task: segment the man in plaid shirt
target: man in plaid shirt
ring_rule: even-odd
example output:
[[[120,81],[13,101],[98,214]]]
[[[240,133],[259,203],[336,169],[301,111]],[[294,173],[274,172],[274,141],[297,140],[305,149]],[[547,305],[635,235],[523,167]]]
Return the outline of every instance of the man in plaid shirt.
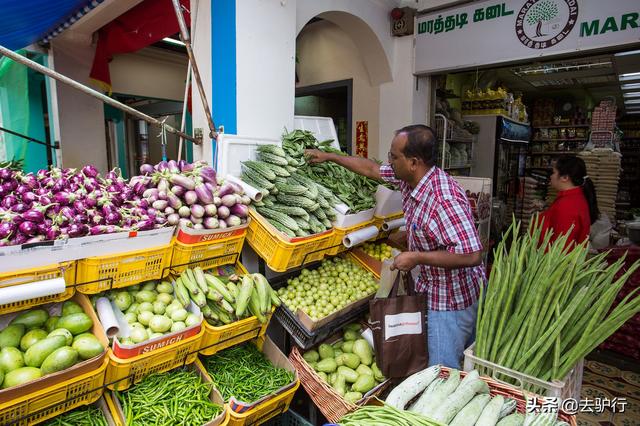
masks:
[[[408,250],[396,256],[392,268],[407,272],[419,267],[416,290],[426,294],[428,307],[428,345],[430,365],[440,364],[459,369],[463,352],[475,339],[475,327],[480,287],[485,278],[482,262],[482,248],[465,192],[456,181],[435,165],[437,140],[432,129],[423,125],[411,125],[396,131],[388,156],[389,164],[378,165],[375,161],[359,157],[342,156],[315,150],[306,151],[312,162],[332,161],[362,175],[391,183],[401,190],[407,231]]]

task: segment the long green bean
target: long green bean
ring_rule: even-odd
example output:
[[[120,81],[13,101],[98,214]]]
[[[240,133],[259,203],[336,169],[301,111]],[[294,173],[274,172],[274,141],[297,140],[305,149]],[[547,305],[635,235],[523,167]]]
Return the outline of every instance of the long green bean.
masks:
[[[204,381],[196,372],[185,369],[179,369],[164,373],[158,373],[148,376],[136,385],[125,391],[115,393],[122,406],[127,426],[165,425],[201,426],[219,415],[223,409],[220,405],[213,403],[210,398],[212,384]]]
[[[97,407],[93,405],[79,407],[60,415],[45,422],[42,426],[107,426],[107,421],[102,411]]]
[[[342,417],[339,422],[339,426],[369,426],[373,425],[380,426],[443,426],[442,424],[416,413],[397,409],[388,405],[378,406],[373,405],[362,407],[353,412]]]
[[[227,402],[231,396],[246,403],[253,402],[265,396],[273,393],[279,389],[293,382],[294,378],[294,373],[282,368],[275,367],[251,342],[243,345],[233,347],[220,352],[210,357],[203,358],[203,364],[211,376],[216,387]]]

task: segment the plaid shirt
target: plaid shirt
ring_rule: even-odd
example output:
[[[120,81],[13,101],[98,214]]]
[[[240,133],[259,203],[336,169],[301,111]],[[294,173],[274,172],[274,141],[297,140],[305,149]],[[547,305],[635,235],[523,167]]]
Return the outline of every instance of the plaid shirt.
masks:
[[[415,188],[411,188],[408,184],[395,178],[391,165],[383,164],[380,168],[380,173],[383,180],[397,186],[401,190],[407,231],[408,247],[410,251],[424,251],[445,250],[452,253],[467,254],[483,250],[474,222],[470,206],[464,191],[453,178],[435,166],[428,171]],[[483,265],[453,269],[448,269],[424,265],[420,265],[419,277],[416,283],[416,291],[427,293],[428,309],[440,311],[462,310],[470,306],[478,299],[480,286],[485,278]]]

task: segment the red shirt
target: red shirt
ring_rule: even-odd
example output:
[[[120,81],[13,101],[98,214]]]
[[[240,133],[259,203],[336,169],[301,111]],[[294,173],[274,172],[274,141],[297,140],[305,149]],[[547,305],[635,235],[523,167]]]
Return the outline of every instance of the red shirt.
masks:
[[[581,186],[564,191],[560,191],[557,195],[556,199],[548,209],[540,214],[539,220],[543,220],[542,239],[550,228],[553,232],[550,242],[555,241],[559,235],[567,233],[573,224],[573,228],[568,238],[568,244],[572,243],[579,244],[589,237],[591,223],[588,204]]]
[[[424,251],[445,250],[451,253],[467,254],[483,250],[477,231],[469,203],[464,191],[454,179],[435,166],[428,171],[414,189],[406,183],[395,178],[392,168],[386,163],[379,168],[382,179],[399,187],[402,193],[403,210],[405,216],[409,251]],[[480,287],[485,278],[483,266],[448,269],[424,265],[419,265],[420,273],[416,285],[416,291],[426,293],[429,310],[446,311],[462,310],[470,306],[478,299]]]

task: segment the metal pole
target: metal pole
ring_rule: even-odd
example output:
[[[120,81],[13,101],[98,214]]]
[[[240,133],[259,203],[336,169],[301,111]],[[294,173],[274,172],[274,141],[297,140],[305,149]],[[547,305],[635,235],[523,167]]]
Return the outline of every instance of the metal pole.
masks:
[[[217,134],[203,86],[200,75],[192,48],[187,27],[181,10],[181,6],[179,0],[172,0],[172,1],[180,29],[180,36],[181,40],[185,45],[194,76],[194,79],[198,88],[210,131],[210,139],[217,139]]]
[[[192,67],[189,60],[188,65],[183,102],[183,106],[181,122],[180,131],[184,132],[186,124],[186,118],[188,98],[190,87]],[[195,28],[196,24],[198,3],[196,0],[195,2],[191,3],[191,12],[192,24],[191,29],[195,34]],[[182,159],[182,153],[184,141],[182,138],[179,138],[178,151],[178,160]],[[192,42],[195,42],[195,39],[192,39]]]
[[[33,61],[0,45],[0,54],[7,56],[15,61],[44,74],[49,77],[71,86],[112,106],[151,124],[154,124],[164,128],[169,132],[175,134],[193,142],[194,143],[200,145],[201,141],[174,128],[154,118],[136,110],[109,97],[74,80]]]

